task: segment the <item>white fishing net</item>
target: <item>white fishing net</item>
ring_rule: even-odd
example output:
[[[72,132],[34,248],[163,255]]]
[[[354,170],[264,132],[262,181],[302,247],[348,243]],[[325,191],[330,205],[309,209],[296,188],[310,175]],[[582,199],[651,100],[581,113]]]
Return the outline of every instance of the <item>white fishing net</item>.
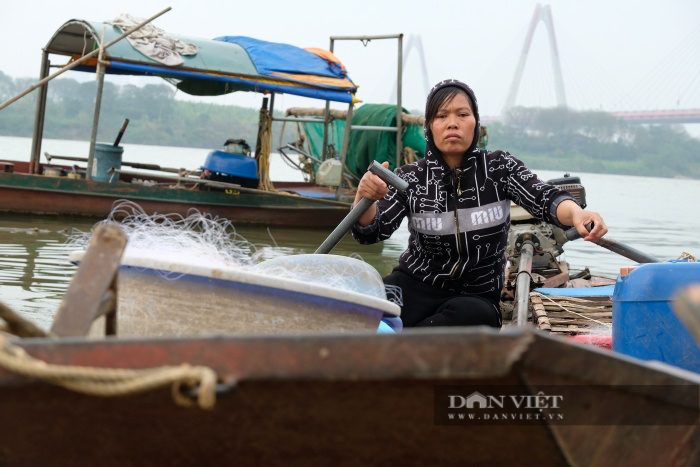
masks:
[[[342,256],[323,254],[303,254],[305,255],[284,256],[271,259],[258,263],[252,267],[252,271],[275,277],[283,277],[335,288],[354,291],[380,298],[386,298],[383,281],[378,272],[370,265],[354,258]]]
[[[118,223],[127,236],[128,240],[124,256],[132,255],[156,259],[172,259],[198,265],[232,267],[244,267],[254,264],[258,248],[237,233],[233,225],[229,220],[200,213],[194,209],[187,217],[172,214],[166,215],[148,215],[138,204],[128,201],[117,202],[108,218],[95,224]],[[94,229],[89,232],[73,231],[68,240],[69,245],[77,250],[87,248]]]
[[[382,278],[375,269],[360,258],[332,255],[288,255],[294,251],[285,247],[253,244],[237,233],[231,221],[192,210],[187,217],[172,215],[148,215],[137,203],[122,201],[115,205],[108,218],[95,225],[109,222],[118,223],[127,235],[128,241],[124,255],[157,260],[169,259],[190,265],[245,270],[274,277],[282,277],[365,294],[383,299],[387,298]],[[82,232],[74,230],[67,241],[72,250],[83,250],[88,247],[92,232]],[[177,280],[181,275],[176,270],[162,272],[165,278]]]

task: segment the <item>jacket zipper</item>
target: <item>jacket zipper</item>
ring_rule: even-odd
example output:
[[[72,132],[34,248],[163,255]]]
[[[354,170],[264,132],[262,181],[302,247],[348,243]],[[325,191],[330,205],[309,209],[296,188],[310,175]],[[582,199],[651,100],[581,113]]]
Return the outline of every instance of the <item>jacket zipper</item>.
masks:
[[[461,241],[461,237],[458,214],[458,199],[462,192],[461,189],[461,177],[460,179],[461,170],[455,167],[455,183],[453,184],[454,203],[455,208],[454,213],[457,231],[457,247],[458,257],[454,267],[451,273],[451,278],[454,279],[457,272],[461,263],[462,254]]]

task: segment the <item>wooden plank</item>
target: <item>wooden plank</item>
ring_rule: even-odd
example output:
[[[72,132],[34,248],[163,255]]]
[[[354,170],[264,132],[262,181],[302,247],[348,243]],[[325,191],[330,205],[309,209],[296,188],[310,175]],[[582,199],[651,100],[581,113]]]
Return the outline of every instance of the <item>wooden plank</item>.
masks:
[[[602,329],[598,326],[594,327],[587,327],[573,326],[552,326],[551,333],[563,333],[570,334],[574,333],[579,334],[591,334],[589,333],[600,334]]]
[[[560,301],[567,301],[583,303],[590,303],[598,305],[608,303],[609,305],[612,301],[611,297],[607,296],[602,296],[579,297],[565,296],[547,295],[541,294],[537,292],[533,292],[533,294],[537,294],[543,298],[543,302]]]
[[[561,270],[560,273],[550,277],[545,280],[542,287],[549,288],[558,287],[564,284],[568,281],[570,276],[569,271],[568,264],[565,262],[559,262],[558,264]]]
[[[552,325],[569,325],[573,324],[578,325],[592,325],[602,323],[611,323],[612,319],[608,318],[600,319],[596,319],[595,321],[583,319],[569,319],[571,320],[563,319],[554,319],[550,318],[549,321]]]
[[[96,228],[87,251],[79,267],[74,276],[56,315],[51,331],[58,336],[85,336],[88,332],[93,321],[102,314],[114,312],[112,309],[106,310],[103,304],[105,295],[116,283],[115,278],[117,274],[121,257],[127,242],[127,238],[122,229],[115,224],[102,224]],[[117,302],[111,301],[113,309]]]
[[[611,313],[611,308],[590,308],[575,306],[577,307],[549,307],[545,306],[544,309],[547,313],[557,313],[574,312],[583,314],[596,313]]]
[[[590,313],[568,312],[550,312],[546,313],[548,317],[554,319],[584,319],[588,318],[597,319],[612,319],[612,313]]]

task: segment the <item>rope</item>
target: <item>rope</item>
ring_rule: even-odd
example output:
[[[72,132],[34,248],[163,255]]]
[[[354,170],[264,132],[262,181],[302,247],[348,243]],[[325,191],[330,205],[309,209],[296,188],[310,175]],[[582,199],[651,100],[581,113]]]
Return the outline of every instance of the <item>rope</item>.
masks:
[[[695,256],[688,252],[682,252],[678,259],[681,260],[685,260],[689,262],[696,262],[697,260],[697,258]]]
[[[270,174],[269,161],[271,150],[271,132],[272,120],[268,109],[262,108],[260,111],[260,122],[258,138],[260,142],[260,152],[256,154],[256,158],[258,167],[259,189],[267,191],[276,191],[270,179]]]
[[[545,298],[554,304],[558,307],[565,311],[576,315],[580,317],[603,325],[609,327],[613,326],[609,323],[605,323],[594,319],[566,308],[550,298],[550,297],[540,293],[536,292],[531,293],[541,298]]]
[[[143,369],[114,369],[50,364],[32,357],[22,348],[11,343],[7,336],[0,334],[0,366],[10,371],[26,377],[35,378],[79,392],[90,395],[112,397],[133,394],[172,384],[172,397],[178,405],[190,407],[196,405],[203,409],[212,409],[216,401],[216,374],[211,368],[186,364]],[[197,400],[194,401],[182,393],[183,387],[197,388]]]

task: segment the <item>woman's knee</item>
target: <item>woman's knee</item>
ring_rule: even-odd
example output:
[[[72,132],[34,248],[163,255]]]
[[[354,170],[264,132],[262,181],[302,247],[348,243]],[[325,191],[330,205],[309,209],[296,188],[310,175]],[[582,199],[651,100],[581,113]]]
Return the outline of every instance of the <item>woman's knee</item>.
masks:
[[[446,324],[435,324],[438,325],[461,326],[472,326],[483,325],[500,328],[502,323],[499,309],[495,304],[488,300],[480,297],[455,297],[445,301],[435,314],[443,317],[435,322],[439,321]]]

